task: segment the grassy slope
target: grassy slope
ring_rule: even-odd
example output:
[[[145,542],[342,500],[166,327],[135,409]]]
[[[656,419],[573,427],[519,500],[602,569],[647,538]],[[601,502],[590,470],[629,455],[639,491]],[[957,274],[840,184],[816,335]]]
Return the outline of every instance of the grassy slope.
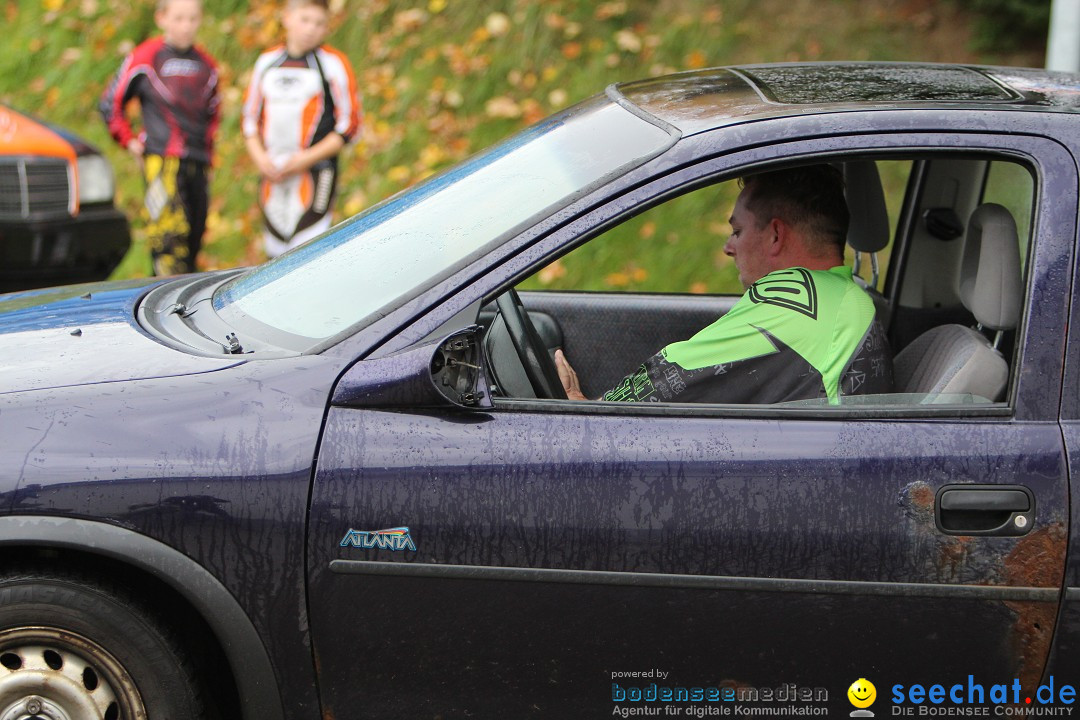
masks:
[[[566,0],[419,0],[414,3],[383,0],[335,0],[335,30],[329,41],[348,53],[357,71],[366,114],[363,140],[345,151],[337,218],[352,214],[552,112],[595,93],[611,82],[706,66],[751,62],[836,59],[953,61],[1029,65],[1041,64],[1041,48],[1004,55],[970,50],[970,17],[951,4],[914,0],[634,0],[598,3]],[[139,217],[141,186],[133,161],[111,143],[96,111],[97,97],[126,50],[155,32],[151,0],[0,0],[6,39],[0,57],[0,100],[70,127],[106,150],[118,174],[118,201],[133,219]],[[212,191],[212,209],[201,266],[216,269],[262,260],[258,214],[252,203],[257,180],[239,132],[239,109],[251,66],[260,49],[279,40],[278,2],[216,0],[208,2],[200,42],[221,62],[224,114]],[[573,285],[588,272],[600,287],[649,287],[649,260],[627,265],[625,246],[588,259],[587,267],[571,267],[556,283]],[[711,258],[727,229],[721,213],[683,231],[684,240]],[[149,264],[136,220],[136,244],[116,276],[147,275]],[[645,246],[672,235],[645,219],[629,230]],[[716,289],[688,277],[675,282],[689,290]],[[722,255],[717,258],[722,277],[726,272]]]

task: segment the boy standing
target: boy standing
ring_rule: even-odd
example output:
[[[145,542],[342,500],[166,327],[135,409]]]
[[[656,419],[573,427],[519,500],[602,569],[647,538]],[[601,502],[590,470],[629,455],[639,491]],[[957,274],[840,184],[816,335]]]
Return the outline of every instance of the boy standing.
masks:
[[[149,219],[147,231],[155,275],[170,275],[195,271],[195,259],[201,244],[208,208],[207,167],[211,161],[213,138],[219,123],[216,65],[209,54],[193,45],[202,17],[202,0],[158,0],[154,19],[163,36],[143,42],[128,55],[102,97],[100,109],[114,139],[140,160],[146,182],[145,206]],[[139,99],[143,129],[136,134],[125,116],[125,107],[132,99]]]
[[[242,126],[249,154],[263,176],[258,200],[265,221],[265,250],[272,258],[307,241],[329,228],[336,184],[338,152],[355,136],[361,122],[355,77],[346,55],[322,43],[329,31],[329,12],[327,0],[287,0],[282,22],[286,35],[284,44],[273,48],[258,57],[244,103]]]

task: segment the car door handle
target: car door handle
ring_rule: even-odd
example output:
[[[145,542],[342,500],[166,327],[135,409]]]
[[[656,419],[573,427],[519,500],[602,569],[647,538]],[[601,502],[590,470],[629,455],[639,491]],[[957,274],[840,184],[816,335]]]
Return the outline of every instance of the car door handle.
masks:
[[[1027,487],[1016,485],[986,485],[957,484],[942,486],[936,494],[935,517],[938,530],[949,535],[978,535],[1017,536],[1027,534],[1033,525],[1035,514],[1035,497]]]

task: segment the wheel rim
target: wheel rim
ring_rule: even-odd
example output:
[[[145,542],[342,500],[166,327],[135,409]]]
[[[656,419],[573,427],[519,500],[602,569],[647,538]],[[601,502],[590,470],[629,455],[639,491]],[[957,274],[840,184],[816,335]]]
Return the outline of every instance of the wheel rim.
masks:
[[[132,677],[115,658],[99,645],[79,635],[59,629],[43,627],[28,627],[0,631],[0,720],[81,720],[88,717],[97,720],[146,720],[146,711]]]

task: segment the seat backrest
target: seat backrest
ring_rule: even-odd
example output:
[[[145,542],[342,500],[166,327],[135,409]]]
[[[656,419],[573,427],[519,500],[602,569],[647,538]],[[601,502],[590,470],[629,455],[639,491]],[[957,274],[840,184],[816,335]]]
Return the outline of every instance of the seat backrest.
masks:
[[[894,357],[894,375],[897,393],[968,393],[994,401],[1002,398],[1008,379],[1008,363],[980,331],[958,325],[945,325],[933,329],[921,335]],[[1008,210],[997,204],[984,204],[975,209],[969,221],[962,254],[959,280],[961,301],[981,326],[1000,331],[1015,328],[1020,314],[1022,283],[1019,260],[1019,246],[1015,222]]]
[[[969,220],[961,262],[959,294],[961,301],[982,326],[995,330],[1009,330],[1016,327],[1021,309],[1022,289],[1018,235],[1014,218],[1005,207],[992,203],[986,203],[976,208]]]
[[[876,288],[878,277],[878,268],[876,254],[888,245],[890,238],[890,228],[884,192],[876,162],[870,160],[845,162],[843,168],[845,196],[851,214],[846,243],[855,251],[854,269],[856,280],[871,297],[874,302],[879,322],[887,329],[890,317],[890,309],[886,300]],[[873,275],[871,284],[866,284],[858,275],[864,253],[868,255],[872,265]]]

